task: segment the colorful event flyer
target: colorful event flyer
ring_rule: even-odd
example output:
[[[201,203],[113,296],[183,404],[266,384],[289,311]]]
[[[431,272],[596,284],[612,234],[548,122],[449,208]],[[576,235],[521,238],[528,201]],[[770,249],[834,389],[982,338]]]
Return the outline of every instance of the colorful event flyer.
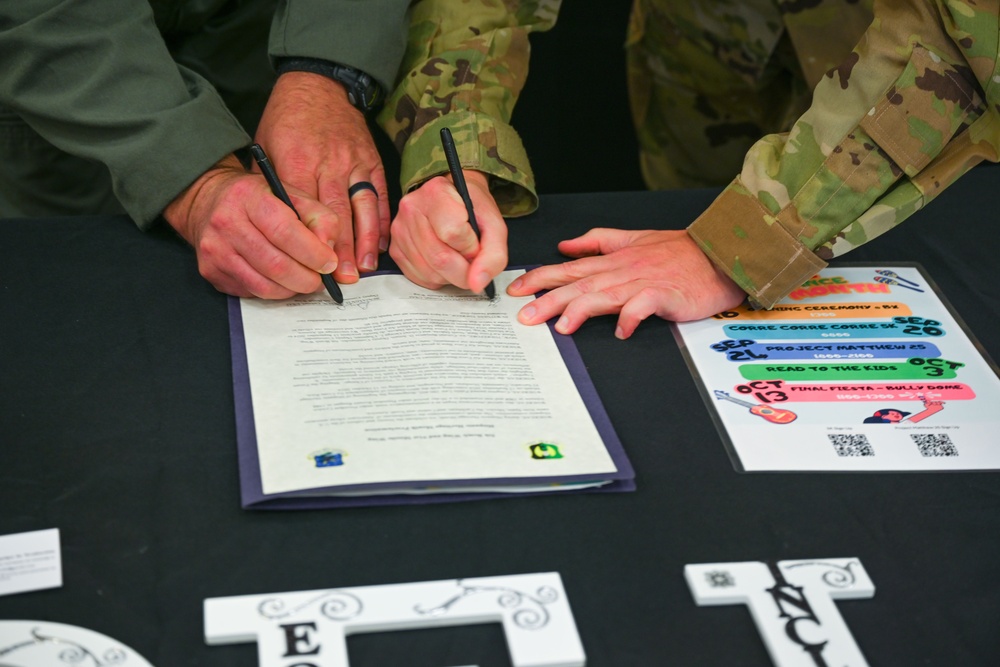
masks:
[[[738,471],[912,471],[1000,469],[1000,378],[995,364],[987,358],[919,265],[828,266],[769,311],[740,307],[700,321],[675,325],[675,334]]]

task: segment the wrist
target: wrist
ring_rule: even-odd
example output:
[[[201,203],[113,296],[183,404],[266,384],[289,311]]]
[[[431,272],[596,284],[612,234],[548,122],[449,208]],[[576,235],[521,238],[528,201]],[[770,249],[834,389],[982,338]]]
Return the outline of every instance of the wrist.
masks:
[[[463,168],[462,172],[468,186],[477,186],[485,191],[489,192],[490,174],[476,170]],[[414,184],[409,191],[410,193],[419,189],[435,178],[442,178],[452,182],[451,173],[447,172],[433,174],[422,181]]]
[[[477,170],[463,169],[464,175],[468,184],[471,185],[477,185],[485,191],[489,192],[489,174]]]
[[[352,67],[321,59],[302,57],[286,57],[276,60],[276,70],[280,77],[292,73],[307,73],[317,75],[336,84],[343,89],[350,104],[365,114],[381,104],[384,98],[384,92],[378,82],[368,74]]]
[[[199,176],[164,208],[162,215],[169,225],[190,242],[189,230],[191,220],[195,218],[194,212],[201,200],[200,196],[218,179],[233,173],[245,174],[246,170],[235,154],[229,154]]]
[[[315,73],[300,71],[290,71],[280,75],[276,81],[271,96],[283,98],[293,96],[299,96],[307,100],[311,100],[320,92],[327,100],[333,99],[343,103],[344,106],[352,106],[345,88],[342,84]]]

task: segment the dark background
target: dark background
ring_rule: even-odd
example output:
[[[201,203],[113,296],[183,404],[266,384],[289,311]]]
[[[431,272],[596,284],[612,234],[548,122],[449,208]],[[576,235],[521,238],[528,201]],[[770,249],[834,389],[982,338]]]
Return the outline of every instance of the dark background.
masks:
[[[624,45],[631,1],[623,0],[608,2],[587,2],[580,0],[564,0],[557,24],[548,32],[531,34],[532,56],[528,79],[512,118],[513,125],[522,136],[535,172],[540,194],[636,190],[644,189],[638,162],[638,151],[628,104]]]
[[[628,103],[624,45],[631,2],[627,0],[608,2],[586,2],[579,0],[565,0],[556,24],[550,31],[530,34],[532,53],[528,78],[512,117],[512,124],[522,138],[534,171],[539,194],[624,191],[645,189],[638,163],[638,150]],[[398,156],[381,129],[372,130],[383,156],[392,198],[398,202],[399,184]]]

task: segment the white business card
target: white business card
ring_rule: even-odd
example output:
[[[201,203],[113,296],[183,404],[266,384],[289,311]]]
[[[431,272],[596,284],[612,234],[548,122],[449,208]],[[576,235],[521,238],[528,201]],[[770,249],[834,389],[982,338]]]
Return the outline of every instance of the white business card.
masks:
[[[62,586],[62,574],[59,529],[54,529],[43,530],[0,536],[0,596]]]

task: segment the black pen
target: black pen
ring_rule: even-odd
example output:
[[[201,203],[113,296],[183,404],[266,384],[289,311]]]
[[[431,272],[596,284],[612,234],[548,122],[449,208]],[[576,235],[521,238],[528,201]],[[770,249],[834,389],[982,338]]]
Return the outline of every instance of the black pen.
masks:
[[[296,210],[263,149],[260,145],[255,143],[250,148],[251,153],[275,196],[288,206],[298,218],[299,216]],[[320,274],[323,283],[331,298],[338,304],[343,304],[343,293],[331,274]]]
[[[445,127],[440,130],[442,144],[454,185],[465,205],[470,225],[479,239],[480,233],[473,206],[461,166],[457,154],[453,138],[449,129]],[[492,279],[484,289],[486,297],[492,300],[496,294],[496,288]]]

